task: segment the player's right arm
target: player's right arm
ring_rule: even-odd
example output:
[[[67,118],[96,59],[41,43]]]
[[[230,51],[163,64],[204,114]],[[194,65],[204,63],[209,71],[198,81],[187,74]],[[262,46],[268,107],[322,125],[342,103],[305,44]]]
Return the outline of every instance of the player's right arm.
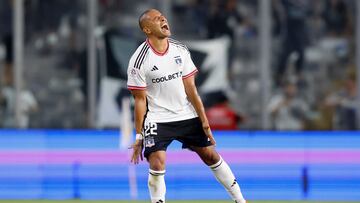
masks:
[[[131,58],[129,62],[128,71],[128,79],[127,84],[128,88],[131,92],[134,97],[135,101],[134,114],[136,134],[136,138],[134,143],[132,146],[133,152],[131,158],[131,162],[135,164],[139,164],[139,159],[143,160],[142,152],[143,148],[143,138],[142,131],[144,118],[147,110],[146,89],[146,85],[145,72],[143,62],[146,55],[147,46],[143,44],[138,49]]]
[[[133,95],[135,100],[134,113],[134,120],[136,132],[137,136],[142,134],[143,123],[145,115],[147,110],[146,91],[142,90],[131,90],[132,95]],[[139,157],[142,161],[143,159],[142,153],[143,145],[143,139],[139,139],[137,138],[134,143],[132,147],[133,149],[131,160],[132,163],[137,164],[139,163]]]

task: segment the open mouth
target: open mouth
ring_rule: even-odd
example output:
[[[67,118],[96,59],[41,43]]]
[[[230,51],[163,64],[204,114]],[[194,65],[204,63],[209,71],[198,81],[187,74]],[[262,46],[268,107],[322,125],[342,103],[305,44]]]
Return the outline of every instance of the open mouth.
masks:
[[[169,26],[166,24],[165,24],[161,26],[161,29],[164,31],[168,31],[169,30]]]

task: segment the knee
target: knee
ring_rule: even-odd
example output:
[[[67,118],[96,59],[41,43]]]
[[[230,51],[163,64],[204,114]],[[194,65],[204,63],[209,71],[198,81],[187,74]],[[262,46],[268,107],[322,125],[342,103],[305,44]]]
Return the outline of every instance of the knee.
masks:
[[[165,170],[165,159],[163,157],[159,156],[150,156],[149,159],[150,169],[154,170],[155,171],[161,171]]]
[[[165,170],[165,164],[160,161],[156,161],[150,164],[150,169],[151,169],[155,171],[161,171]]]
[[[208,150],[204,152],[203,160],[205,163],[206,164],[210,166],[211,165],[215,164],[220,160],[220,156],[219,155],[216,151],[212,150]]]

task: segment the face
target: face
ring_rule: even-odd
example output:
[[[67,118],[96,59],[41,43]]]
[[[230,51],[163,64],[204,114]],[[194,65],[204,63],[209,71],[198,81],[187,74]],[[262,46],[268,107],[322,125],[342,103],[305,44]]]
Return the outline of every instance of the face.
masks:
[[[143,31],[148,35],[152,35],[159,38],[165,38],[170,36],[171,34],[170,28],[166,18],[158,11],[154,9],[147,13],[144,20],[145,20],[144,28]]]

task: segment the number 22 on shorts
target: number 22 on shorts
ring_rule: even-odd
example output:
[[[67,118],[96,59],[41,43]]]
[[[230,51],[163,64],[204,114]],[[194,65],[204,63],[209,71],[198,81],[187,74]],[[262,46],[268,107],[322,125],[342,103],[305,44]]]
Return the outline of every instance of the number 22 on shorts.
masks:
[[[157,135],[157,123],[151,123],[151,122],[146,125],[145,126],[145,147],[151,147],[155,145],[155,143],[154,136]]]

